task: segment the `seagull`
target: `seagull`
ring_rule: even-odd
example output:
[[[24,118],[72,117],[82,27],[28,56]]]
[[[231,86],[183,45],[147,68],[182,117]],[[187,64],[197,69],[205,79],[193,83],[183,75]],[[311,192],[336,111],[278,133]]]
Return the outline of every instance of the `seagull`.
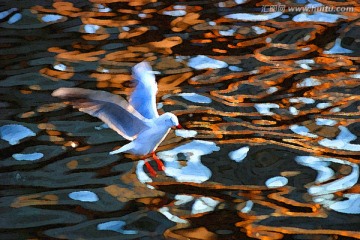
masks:
[[[52,93],[52,96],[60,98],[69,102],[74,108],[98,118],[123,137],[131,142],[114,151],[110,152],[111,155],[125,152],[137,155],[143,156],[145,160],[145,165],[152,176],[156,176],[156,173],[149,163],[146,157],[150,154],[157,164],[159,170],[165,170],[163,163],[156,155],[155,151],[159,145],[165,138],[171,128],[182,128],[176,116],[172,113],[167,112],[159,116],[156,107],[156,102],[157,84],[155,80],[155,76],[149,63],[145,62],[141,62],[132,67],[132,76],[136,84],[128,102],[120,96],[104,91],[79,88],[59,88]]]

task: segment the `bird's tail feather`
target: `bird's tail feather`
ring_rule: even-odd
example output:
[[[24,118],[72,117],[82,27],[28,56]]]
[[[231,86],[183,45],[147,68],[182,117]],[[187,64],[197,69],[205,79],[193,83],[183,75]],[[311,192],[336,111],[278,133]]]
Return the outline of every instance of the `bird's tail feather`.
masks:
[[[116,150],[110,152],[109,154],[112,155],[120,153],[125,152],[133,148],[134,147],[134,143],[132,142],[129,143]]]

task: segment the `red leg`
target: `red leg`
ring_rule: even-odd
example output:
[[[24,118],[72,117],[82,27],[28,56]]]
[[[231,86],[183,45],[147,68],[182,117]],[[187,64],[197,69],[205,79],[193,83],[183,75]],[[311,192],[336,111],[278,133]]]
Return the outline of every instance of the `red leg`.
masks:
[[[149,164],[148,159],[146,159],[145,160],[144,159],[145,165],[149,172],[152,177],[156,177],[157,174],[156,173],[152,166]]]
[[[152,152],[152,156],[156,163],[157,163],[158,169],[160,171],[164,171],[165,169],[165,167],[162,161],[156,156],[155,152]]]

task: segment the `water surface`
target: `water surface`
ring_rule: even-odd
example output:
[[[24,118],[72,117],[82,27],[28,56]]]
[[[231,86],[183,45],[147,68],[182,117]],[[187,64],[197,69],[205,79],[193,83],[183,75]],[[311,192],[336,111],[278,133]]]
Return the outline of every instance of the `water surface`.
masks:
[[[359,109],[360,93],[359,82],[360,38],[359,5],[353,1],[295,1],[286,7],[285,11],[261,12],[264,7],[275,5],[270,1],[160,1],[150,0],[122,1],[102,0],[80,1],[0,1],[1,64],[0,83],[1,216],[0,221],[1,239],[341,239],[360,238],[360,199],[359,170],[360,132]],[[127,97],[131,91],[131,67],[144,60],[149,62],[157,72],[159,113],[174,112],[188,132],[171,132],[158,149],[158,155],[165,161],[166,171],[153,178],[146,170],[143,160],[129,154],[109,155],[110,151],[128,142],[97,119],[77,111],[51,96],[51,92],[60,87],[78,87],[104,90]],[[354,11],[310,12],[289,12],[290,6],[313,6],[353,7]]]

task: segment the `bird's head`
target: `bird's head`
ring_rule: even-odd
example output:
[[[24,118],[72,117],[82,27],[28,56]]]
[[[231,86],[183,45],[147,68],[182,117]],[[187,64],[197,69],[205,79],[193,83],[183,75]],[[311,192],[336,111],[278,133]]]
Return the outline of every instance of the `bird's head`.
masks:
[[[175,128],[175,127],[179,129],[182,128],[180,124],[179,123],[177,116],[172,113],[166,113],[162,115],[164,118],[165,125],[170,128]]]

